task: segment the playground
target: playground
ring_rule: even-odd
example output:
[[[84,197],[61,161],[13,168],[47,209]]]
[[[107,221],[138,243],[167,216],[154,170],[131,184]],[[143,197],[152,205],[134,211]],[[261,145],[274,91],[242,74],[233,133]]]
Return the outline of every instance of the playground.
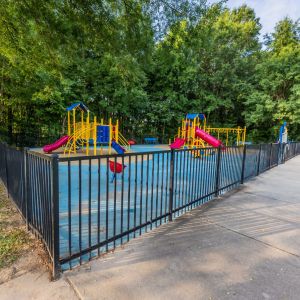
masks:
[[[82,102],[76,102],[66,108],[68,124],[67,125],[67,135],[63,136],[53,143],[43,147],[42,151],[49,154],[58,149],[63,148],[63,155],[73,156],[77,154],[94,155],[102,155],[115,153],[120,154],[127,152],[139,152],[156,151],[170,149],[193,149],[209,147],[220,147],[224,148],[228,146],[235,145],[240,146],[244,145],[246,138],[246,128],[218,128],[207,125],[206,116],[202,113],[188,113],[182,120],[181,125],[178,129],[177,135],[172,139],[170,139],[169,145],[162,145],[152,144],[158,138],[147,137],[143,140],[150,142],[150,145],[136,145],[134,139],[127,140],[120,131],[119,120],[114,123],[110,117],[106,123],[103,118],[97,118],[95,114],[91,121],[91,113],[88,107]]]
[[[238,185],[242,176],[245,180],[257,174],[257,170],[263,171],[273,166],[278,159],[280,149],[278,145],[270,151],[270,147],[248,147],[245,153],[246,128],[219,128],[207,125],[206,116],[201,113],[187,114],[182,120],[177,132],[168,145],[152,144],[136,145],[133,139],[128,141],[120,131],[119,120],[113,122],[110,118],[107,122],[94,116],[91,123],[91,113],[84,103],[79,102],[73,104],[66,109],[68,117],[67,134],[54,143],[33,151],[50,155],[54,153],[58,154],[59,200],[59,250],[62,269],[70,268],[101,254],[151,229],[169,221],[170,217],[170,210],[174,211],[174,217],[178,216],[190,209],[211,200],[216,194],[216,185],[220,195]],[[169,206],[172,197],[172,207]]]
[[[0,151],[5,157],[4,163],[0,162],[0,175],[3,182],[7,184],[10,196],[15,202],[37,236],[44,241],[53,262],[53,277],[60,270],[70,269],[95,257],[113,250],[118,246],[152,229],[170,221],[190,210],[232,190],[244,182],[276,166],[299,152],[298,143],[287,144],[287,125],[283,123],[280,130],[279,143],[273,144],[246,145],[246,128],[219,128],[208,125],[205,115],[201,113],[186,114],[176,132],[167,145],[156,144],[157,137],[145,137],[148,144],[138,145],[132,137],[126,138],[120,131],[121,127],[118,120],[105,120],[92,114],[83,103],[78,102],[71,105],[66,109],[68,122],[65,135],[53,143],[40,148],[35,148],[23,151],[0,144]]]

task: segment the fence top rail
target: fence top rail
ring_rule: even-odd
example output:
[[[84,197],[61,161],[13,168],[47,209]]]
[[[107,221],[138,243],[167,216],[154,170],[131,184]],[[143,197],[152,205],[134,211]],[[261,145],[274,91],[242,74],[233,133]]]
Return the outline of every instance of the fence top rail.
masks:
[[[131,157],[142,156],[162,154],[170,153],[173,150],[170,149],[166,150],[155,151],[137,152],[129,152],[122,154],[114,154],[94,155],[69,156],[60,156],[59,158],[59,162],[78,161],[88,160],[103,159],[111,159],[125,157]],[[178,149],[174,150],[175,153],[186,152],[190,152],[202,150],[207,151],[212,150],[212,149],[216,150],[219,148],[211,147],[204,147],[200,148],[196,148]],[[243,146],[231,146],[229,147],[225,147],[228,148],[240,148]]]
[[[129,152],[122,154],[117,154],[91,155],[67,156],[59,156],[58,160],[60,161],[58,162],[79,161],[89,160],[102,159],[111,159],[125,157],[132,157],[141,156],[154,155],[170,153],[173,150],[170,149],[166,150],[155,151],[137,152]],[[201,148],[197,148],[177,149],[173,151],[176,153],[187,152],[191,152],[199,150],[209,151],[218,149],[219,148],[211,147],[199,147]],[[233,146],[225,147],[225,152],[226,150],[227,149],[235,149],[243,147],[243,145],[237,145]],[[255,144],[251,145],[244,145],[248,148],[255,147],[253,148],[258,147],[261,145],[272,145],[270,144]]]
[[[113,159],[115,158],[126,157],[145,156],[150,155],[170,153],[171,151],[170,149],[166,150],[155,151],[137,152],[131,152],[123,154],[116,154],[94,155],[90,155],[70,156],[72,157],[66,156],[60,156],[54,153],[55,154],[50,155],[35,151],[35,150],[27,148],[22,148],[14,147],[0,141],[0,145],[8,148],[14,150],[21,151],[25,151],[29,154],[33,156],[41,158],[48,161],[52,160],[54,156],[57,156],[60,162],[77,161],[89,160],[96,159]],[[181,149],[177,149],[173,151],[177,153],[184,152],[190,152],[194,151],[199,150],[209,151],[213,149],[219,149],[214,147],[204,147],[200,148],[191,149],[193,148]],[[263,146],[272,145],[281,145],[278,143],[263,143],[261,144],[257,144],[245,145],[245,147],[249,149]],[[236,146],[230,146],[224,149],[230,149],[244,147],[241,145],[234,145]],[[300,142],[290,142],[287,144],[297,144]]]
[[[0,142],[0,146],[3,146],[12,150],[22,151],[24,149],[22,147],[18,147],[10,145],[5,142]]]
[[[50,156],[39,152],[37,152],[33,150],[26,150],[27,153],[33,156],[35,156],[41,158],[45,160],[51,161],[53,157],[53,155]],[[55,156],[58,154],[54,154]]]

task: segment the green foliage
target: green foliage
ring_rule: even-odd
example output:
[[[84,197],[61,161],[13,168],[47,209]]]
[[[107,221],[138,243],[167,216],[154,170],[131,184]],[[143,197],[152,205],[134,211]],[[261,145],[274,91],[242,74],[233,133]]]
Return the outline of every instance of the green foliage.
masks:
[[[260,24],[253,10],[245,5],[233,10],[227,9],[223,1],[210,6],[206,1],[167,0],[163,1],[144,1],[138,0],[74,1],[0,0],[0,136],[7,136],[12,143],[12,136],[20,136],[18,143],[32,145],[53,139],[65,131],[65,107],[75,101],[84,101],[98,117],[120,118],[122,130],[127,137],[140,137],[151,134],[159,136],[166,140],[174,134],[181,118],[188,112],[203,112],[207,114],[210,123],[222,126],[248,126],[253,140],[274,141],[277,134],[276,130],[283,119],[289,122],[290,136],[295,139],[300,135],[299,28],[298,24],[288,19],[280,21],[263,49],[259,39]]]
[[[252,92],[246,100],[247,114],[245,112],[245,118],[248,125],[259,129],[263,132],[265,129],[265,136],[260,132],[260,139],[267,139],[270,135],[270,130],[266,129],[273,129],[272,136],[274,140],[277,134],[276,129],[284,120],[288,122],[291,138],[300,139],[300,93],[299,89],[300,83],[300,55],[299,32],[298,24],[287,18],[277,24],[276,28],[268,47],[256,67],[256,83]]]

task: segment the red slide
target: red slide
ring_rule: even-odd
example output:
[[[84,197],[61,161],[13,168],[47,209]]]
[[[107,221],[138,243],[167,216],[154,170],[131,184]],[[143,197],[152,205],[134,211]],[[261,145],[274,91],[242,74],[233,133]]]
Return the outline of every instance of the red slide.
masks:
[[[220,140],[219,140],[207,133],[203,130],[197,127],[196,126],[195,135],[203,140],[209,144],[214,147],[219,147],[220,145],[223,149],[224,147],[224,146]]]
[[[170,146],[171,149],[178,149],[182,147],[183,146],[184,146],[186,140],[181,138],[176,138],[175,140]]]
[[[43,151],[47,153],[50,153],[55,150],[59,148],[67,143],[69,139],[69,137],[70,136],[66,135],[62,137],[53,143],[48,145],[46,145],[43,147]]]

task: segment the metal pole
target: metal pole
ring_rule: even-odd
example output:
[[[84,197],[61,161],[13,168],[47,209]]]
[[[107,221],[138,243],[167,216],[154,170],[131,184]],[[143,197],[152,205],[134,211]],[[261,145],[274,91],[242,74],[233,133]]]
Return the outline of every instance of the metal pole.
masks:
[[[286,159],[285,160],[285,155],[286,143],[283,143],[282,146],[282,164],[284,164]]]
[[[25,215],[27,230],[29,230],[30,218],[31,213],[30,215],[31,210],[29,202],[29,186],[28,182],[29,178],[28,159],[28,155],[27,152],[29,148],[24,148],[24,188],[24,196],[25,206],[26,212],[25,210]]]
[[[7,196],[9,199],[9,180],[8,175],[9,177],[8,169],[7,154],[9,150],[9,148],[7,144],[5,142],[4,146],[5,160],[5,168],[6,184]]]
[[[243,154],[242,168],[241,177],[241,184],[245,183],[244,182],[245,165],[246,159],[246,149],[247,145],[244,145]]]
[[[51,158],[51,180],[52,208],[52,258],[53,262],[52,273],[52,278],[56,280],[59,276],[60,267],[59,260],[59,184],[58,161],[58,154],[53,154]]]
[[[258,176],[259,175],[260,167],[261,151],[262,145],[260,144],[258,157],[257,172],[256,176]]]
[[[218,149],[217,157],[216,170],[216,174],[215,191],[215,197],[218,197],[219,193],[219,189],[220,175],[220,169],[221,163],[220,165],[221,159],[221,146],[219,146]]]
[[[175,153],[174,149],[171,149],[170,167],[170,174],[169,191],[169,221],[172,221],[173,207],[173,198],[174,188],[173,190],[174,184],[174,157]]]
[[[270,145],[269,161],[269,170],[271,168],[272,162],[272,142]]]

